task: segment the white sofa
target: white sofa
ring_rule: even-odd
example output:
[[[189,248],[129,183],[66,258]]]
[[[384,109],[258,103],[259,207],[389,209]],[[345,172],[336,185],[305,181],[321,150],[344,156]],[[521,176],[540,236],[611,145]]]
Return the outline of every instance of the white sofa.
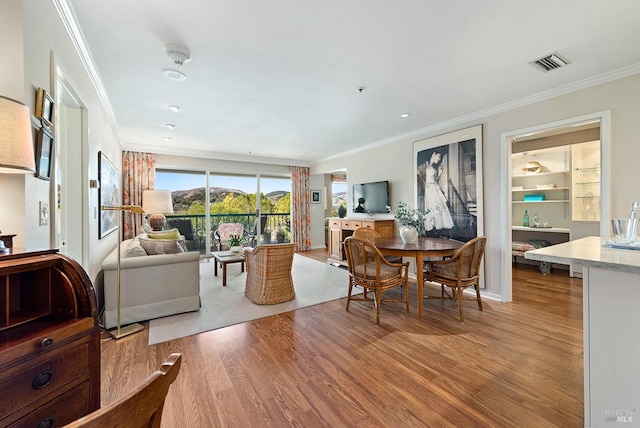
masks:
[[[200,252],[188,252],[173,254],[150,255],[134,257],[124,257],[133,240],[129,239],[121,242],[121,325],[187,312],[199,310],[200,306],[199,285],[200,280],[199,267]],[[104,324],[107,329],[117,327],[117,247],[104,261],[102,265],[104,276],[104,298],[105,308]]]

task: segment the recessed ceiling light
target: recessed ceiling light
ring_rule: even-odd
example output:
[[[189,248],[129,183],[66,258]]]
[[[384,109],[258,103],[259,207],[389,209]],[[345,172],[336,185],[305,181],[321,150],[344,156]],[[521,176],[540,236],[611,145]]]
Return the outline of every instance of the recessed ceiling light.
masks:
[[[176,128],[176,125],[175,124],[171,124],[167,123],[166,125],[165,123],[165,127],[172,130]]]
[[[183,109],[179,106],[175,105],[171,105],[167,108],[170,110],[174,112],[179,112]]]
[[[182,81],[186,80],[187,76],[183,73],[179,71],[175,70],[172,70],[168,69],[170,70],[165,70],[163,73],[168,79],[176,81]]]
[[[410,116],[410,114],[408,113],[404,113],[399,116],[402,118],[406,118]]]
[[[168,142],[171,141],[171,137],[163,137],[164,140]]]

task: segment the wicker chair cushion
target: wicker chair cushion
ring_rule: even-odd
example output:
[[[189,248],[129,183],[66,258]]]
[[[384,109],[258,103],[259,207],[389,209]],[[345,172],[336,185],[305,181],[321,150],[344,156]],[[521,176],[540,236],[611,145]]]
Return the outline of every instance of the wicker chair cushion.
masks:
[[[376,261],[369,261],[366,265],[355,265],[355,272],[357,276],[364,277],[367,279],[376,279],[377,275],[376,266]],[[398,276],[401,274],[400,268],[381,264],[380,267],[380,280],[386,280]]]

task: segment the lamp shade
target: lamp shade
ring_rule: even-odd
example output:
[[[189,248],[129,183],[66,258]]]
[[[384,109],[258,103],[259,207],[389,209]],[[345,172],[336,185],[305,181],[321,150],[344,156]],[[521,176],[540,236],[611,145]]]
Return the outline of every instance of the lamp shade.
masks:
[[[32,133],[31,116],[28,107],[17,101],[4,97],[0,96],[0,173],[35,173],[34,141]]]
[[[145,213],[153,214],[157,213],[162,214],[174,213],[173,208],[171,192],[167,190],[144,190],[142,197],[142,207]]]

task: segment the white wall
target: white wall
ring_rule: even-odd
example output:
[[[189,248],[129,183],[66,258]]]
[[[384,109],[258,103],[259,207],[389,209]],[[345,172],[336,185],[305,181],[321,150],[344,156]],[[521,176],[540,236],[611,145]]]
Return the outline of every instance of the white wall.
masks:
[[[494,295],[500,295],[503,286],[500,282],[500,264],[503,250],[500,244],[501,234],[500,177],[507,172],[502,170],[500,156],[500,137],[501,133],[607,110],[611,111],[612,124],[611,129],[611,213],[613,217],[627,215],[632,201],[640,200],[640,189],[632,178],[632,172],[636,171],[640,154],[640,100],[638,92],[640,85],[640,75],[635,75],[487,117],[451,128],[415,136],[410,139],[399,139],[395,142],[335,159],[321,161],[312,165],[311,174],[320,174],[346,167],[348,183],[354,183],[379,180],[390,180],[392,205],[401,200],[412,203],[414,199],[413,154],[413,142],[418,140],[483,123],[484,215],[484,228],[488,241],[486,256],[486,284],[488,292]]]
[[[23,38],[22,2],[13,0],[0,0],[0,53],[0,95],[17,100],[26,104],[24,85],[24,71]],[[0,230],[4,234],[16,234],[13,240],[14,247],[25,248],[26,228],[26,221],[25,182],[35,179],[32,174],[25,175],[19,174],[0,174],[0,201],[4,201],[0,206]]]
[[[82,167],[87,169],[89,178],[97,179],[98,151],[104,151],[110,159],[116,160],[116,164],[120,166],[121,148],[117,134],[95,90],[51,1],[31,0],[17,1],[1,0],[0,29],[5,15],[5,4],[23,3],[23,17],[24,33],[11,42],[12,49],[24,50],[24,70],[16,65],[16,75],[20,74],[21,84],[25,94],[24,101],[34,112],[36,88],[41,87],[53,95],[52,68],[52,53],[54,53],[57,63],[62,66],[88,110],[88,125],[89,141],[87,149],[89,162]],[[22,194],[25,198],[25,235],[28,248],[50,247],[50,232],[53,222],[48,226],[38,226],[38,209],[39,201],[47,201],[52,209],[55,205],[50,199],[52,182],[40,180],[28,175]],[[89,266],[83,266],[93,280],[100,269],[102,261],[117,243],[117,234],[112,234],[102,240],[98,239],[97,217],[90,215],[89,234]],[[92,213],[98,208],[98,198],[97,189],[92,189],[88,196],[85,208]],[[5,176],[0,176],[0,198],[4,199],[6,182]],[[6,83],[3,77],[0,81],[3,90]],[[12,231],[5,229],[7,233]]]

